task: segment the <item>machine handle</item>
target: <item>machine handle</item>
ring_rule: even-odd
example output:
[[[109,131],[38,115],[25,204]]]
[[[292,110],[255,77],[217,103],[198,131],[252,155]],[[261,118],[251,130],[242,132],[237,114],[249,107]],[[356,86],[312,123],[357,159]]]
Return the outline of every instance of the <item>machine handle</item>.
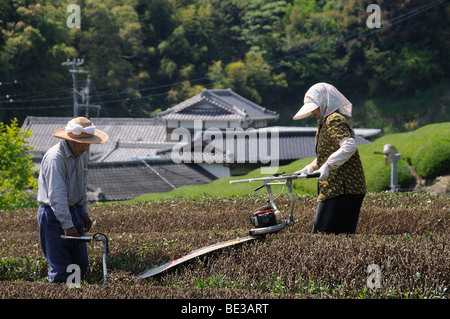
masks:
[[[259,178],[254,178],[243,180],[235,180],[229,181],[230,184],[241,183],[250,182],[267,181],[283,179],[302,179],[319,177],[321,173],[311,173],[313,174],[301,175],[287,175],[275,176]]]
[[[109,247],[108,242],[109,244],[109,239],[105,234],[99,233],[97,233],[93,235],[93,239],[96,241],[102,241],[103,243],[103,248],[102,252],[105,253],[109,253]]]
[[[68,236],[62,235],[59,237],[65,240],[75,240],[85,242],[89,242],[94,239],[92,237],[82,236],[78,237],[74,236]]]

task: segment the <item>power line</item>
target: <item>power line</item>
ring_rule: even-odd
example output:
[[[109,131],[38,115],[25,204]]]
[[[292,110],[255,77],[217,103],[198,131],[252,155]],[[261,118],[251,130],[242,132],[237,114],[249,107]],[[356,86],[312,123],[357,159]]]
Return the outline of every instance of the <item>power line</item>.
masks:
[[[277,58],[266,62],[272,70],[277,68],[283,66],[283,62],[290,61],[290,62],[303,60],[309,57],[308,54],[315,51],[317,49],[324,48],[317,53],[324,52],[338,47],[355,40],[359,40],[403,22],[436,6],[447,0],[436,0],[411,10],[394,18],[387,20],[387,25],[377,29],[366,29],[335,39],[322,41],[312,45],[308,48],[294,53]],[[128,90],[116,92],[109,92],[91,95],[91,98],[100,98],[114,95],[118,96],[123,94],[140,93],[147,91],[162,89],[172,88],[182,83],[181,81],[138,89]],[[150,94],[142,96],[114,99],[100,102],[102,104],[108,104],[128,101],[139,100],[152,97],[167,95],[168,91],[162,93]],[[49,101],[62,101],[70,99],[68,96],[63,98],[26,99],[14,99],[11,101],[0,101],[7,104],[12,103],[29,103]],[[199,78],[188,80],[192,83],[210,80],[209,76],[204,76]],[[220,81],[209,81],[204,85],[212,85]],[[264,71],[254,71],[249,75],[254,75]],[[19,109],[17,108],[2,108],[5,110]],[[243,69],[255,68],[255,66],[248,66]],[[44,107],[34,107],[36,109]],[[276,65],[269,65],[274,63]]]
[[[26,106],[12,107],[0,108],[0,110],[14,111],[15,110],[45,110],[50,109],[67,108],[71,108],[74,106],[71,104],[67,104],[65,105],[55,105],[35,106]]]

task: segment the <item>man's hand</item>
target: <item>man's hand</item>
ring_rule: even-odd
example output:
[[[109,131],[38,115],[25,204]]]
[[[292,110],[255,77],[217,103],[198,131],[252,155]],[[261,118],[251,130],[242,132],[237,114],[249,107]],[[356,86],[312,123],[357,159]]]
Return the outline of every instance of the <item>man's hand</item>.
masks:
[[[84,214],[84,231],[87,232],[89,231],[92,225],[92,222],[89,216],[89,214]]]
[[[72,228],[64,229],[64,235],[66,236],[77,237],[81,237],[77,231],[74,227],[70,227]]]

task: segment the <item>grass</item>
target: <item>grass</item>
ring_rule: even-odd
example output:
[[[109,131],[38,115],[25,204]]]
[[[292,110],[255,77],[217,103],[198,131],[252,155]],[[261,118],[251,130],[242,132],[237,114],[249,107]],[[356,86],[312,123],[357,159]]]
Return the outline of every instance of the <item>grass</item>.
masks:
[[[365,173],[368,190],[372,192],[376,192],[389,189],[390,179],[390,166],[385,165],[383,156],[374,154],[374,151],[381,152],[385,144],[393,144],[402,155],[402,159],[399,162],[399,184],[401,188],[410,188],[414,186],[414,179],[409,169],[409,162],[414,162],[414,159],[421,155],[421,147],[428,143],[450,143],[450,122],[427,125],[411,132],[390,134],[382,137],[369,144],[365,144],[358,147]],[[190,186],[184,186],[167,193],[153,193],[141,195],[132,201],[148,201],[180,196],[190,198],[203,195],[214,195],[227,196],[251,194],[261,183],[246,183],[229,185],[229,181],[232,180],[262,177],[259,168],[243,176],[218,179],[206,185]],[[303,181],[295,181],[293,188],[295,193],[300,194],[316,194],[317,191],[316,180],[307,180]],[[295,161],[279,168],[278,172],[292,173],[302,168],[313,160],[313,158],[307,158]],[[437,149],[436,151],[439,152],[444,150]],[[448,162],[448,157],[443,160]]]
[[[231,185],[228,183],[232,180],[255,178],[263,177],[260,173],[259,168],[243,176],[235,177],[230,177],[218,179],[210,183],[203,185],[189,185],[181,187],[167,193],[150,193],[139,196],[131,201],[148,201],[157,200],[175,197],[193,198],[204,195],[221,196],[230,196],[252,194],[256,188],[263,183],[240,183]],[[311,194],[315,188],[316,181],[312,180],[301,181],[303,185],[299,185],[299,181],[295,181],[294,189],[296,189],[296,193],[303,194]],[[280,167],[279,172],[285,171],[287,174],[295,171],[309,163],[313,159],[303,159],[284,166]],[[258,192],[262,192],[265,190],[261,190]]]

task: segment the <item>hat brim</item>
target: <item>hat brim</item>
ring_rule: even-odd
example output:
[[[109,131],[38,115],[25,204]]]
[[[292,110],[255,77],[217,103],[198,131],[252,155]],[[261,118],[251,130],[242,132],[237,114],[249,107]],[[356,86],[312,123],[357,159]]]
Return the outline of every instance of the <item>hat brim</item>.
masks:
[[[70,136],[66,133],[65,128],[62,128],[55,130],[52,134],[54,137],[66,140],[84,144],[101,144],[107,141],[108,141],[109,137],[106,133],[100,130],[96,129],[95,130],[95,134],[91,136],[85,137],[76,137]]]
[[[296,120],[302,119],[310,115],[312,111],[318,108],[318,105],[314,103],[305,103],[301,108],[295,115],[292,119]]]

